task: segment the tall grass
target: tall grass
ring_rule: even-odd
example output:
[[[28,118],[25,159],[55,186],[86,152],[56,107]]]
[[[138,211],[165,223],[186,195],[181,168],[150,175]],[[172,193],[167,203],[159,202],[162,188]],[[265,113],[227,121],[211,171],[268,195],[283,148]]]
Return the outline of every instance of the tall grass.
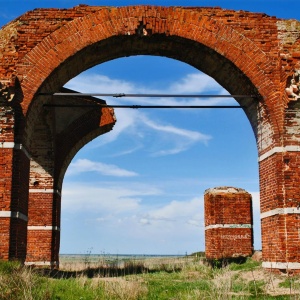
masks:
[[[181,300],[204,299],[224,300],[235,299],[300,299],[300,277],[279,276],[264,271],[260,264],[249,259],[244,264],[229,264],[221,268],[215,268],[204,264],[202,258],[188,257],[173,259],[163,259],[127,260],[121,264],[109,265],[103,261],[98,266],[84,263],[84,269],[79,269],[77,264],[74,269],[69,268],[53,272],[25,267],[15,262],[0,262],[0,300],[12,299],[17,300],[81,300],[114,300],[118,299],[123,300]],[[106,268],[111,268],[106,272],[102,272]]]
[[[36,275],[30,268],[26,268],[17,262],[0,262],[0,299],[28,300],[43,299],[49,299],[48,294],[46,282],[47,280],[44,278]]]

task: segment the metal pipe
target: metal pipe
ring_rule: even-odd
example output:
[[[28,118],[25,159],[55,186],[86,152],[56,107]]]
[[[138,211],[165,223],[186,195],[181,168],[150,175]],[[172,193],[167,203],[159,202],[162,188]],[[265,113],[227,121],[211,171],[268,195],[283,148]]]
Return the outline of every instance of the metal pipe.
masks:
[[[92,108],[96,107],[107,108],[128,108],[137,109],[144,108],[151,109],[155,108],[162,109],[167,109],[165,108],[171,109],[175,108],[176,109],[199,108],[244,108],[243,106],[217,105],[213,106],[205,105],[198,105],[200,106],[194,105],[187,106],[179,105],[115,105],[95,104],[89,104],[91,105],[85,104],[76,104],[72,105],[68,104],[45,104],[42,106],[47,107],[88,107]]]
[[[119,98],[122,97],[150,97],[169,98],[257,98],[257,96],[255,95],[202,95],[195,94],[193,95],[171,94],[134,94],[116,93],[112,94],[102,93],[64,93],[59,92],[55,93],[39,93],[39,95],[46,96],[75,96],[77,97],[88,96],[92,97],[97,96],[102,96]]]

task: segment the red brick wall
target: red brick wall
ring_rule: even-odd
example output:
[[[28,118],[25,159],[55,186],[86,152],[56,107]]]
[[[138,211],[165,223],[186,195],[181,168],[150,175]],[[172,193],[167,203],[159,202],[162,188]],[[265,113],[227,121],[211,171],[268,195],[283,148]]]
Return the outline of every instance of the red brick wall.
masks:
[[[58,267],[59,263],[59,258],[60,220],[61,197],[58,191],[49,190],[41,190],[41,192],[37,189],[30,189],[29,197],[28,230],[27,249],[26,264],[31,265],[54,266]]]
[[[10,106],[5,106],[0,108],[0,183],[0,226],[1,230],[0,239],[0,258],[5,259],[12,259],[17,258],[24,262],[26,254],[26,243],[27,231],[28,179],[29,161],[24,152],[19,146],[15,144],[15,133],[14,131],[16,126],[14,109]]]
[[[3,260],[7,260],[10,258],[9,253],[10,240],[11,236],[10,225],[10,217],[1,217],[0,222],[0,241],[1,245],[0,250],[0,259]]]
[[[205,254],[207,259],[220,259],[252,256],[253,251],[253,229],[252,206],[252,196],[243,189],[228,187],[219,187],[217,188],[209,189],[205,191],[204,200],[205,222]]]
[[[16,258],[25,261],[26,256],[27,240],[27,226],[28,206],[28,195],[29,173],[29,166],[30,162],[25,149],[14,149],[13,156],[13,165],[12,184],[13,184],[11,192],[11,211],[17,212],[23,216],[20,218],[11,218],[11,234],[10,255],[11,259]]]

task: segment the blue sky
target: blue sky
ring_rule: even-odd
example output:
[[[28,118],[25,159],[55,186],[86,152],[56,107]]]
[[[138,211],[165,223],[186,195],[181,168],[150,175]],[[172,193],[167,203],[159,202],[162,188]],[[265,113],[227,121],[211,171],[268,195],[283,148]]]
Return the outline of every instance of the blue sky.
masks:
[[[204,236],[203,195],[206,189],[218,186],[231,186],[243,188],[252,194],[254,203],[254,230],[255,248],[260,249],[259,193],[257,151],[254,135],[249,122],[242,110],[236,109],[176,109],[168,110],[150,109],[115,109],[117,120],[114,130],[92,141],[81,150],[72,161],[64,179],[62,200],[61,253],[84,253],[169,254],[181,254],[203,251],[205,246]],[[97,66],[79,75],[67,83],[66,87],[82,92],[121,93],[227,94],[227,92],[211,78],[190,66],[169,58],[145,56],[136,56],[117,59]],[[300,5],[295,1],[182,1],[149,1],[85,1],[89,5],[111,5],[120,6],[134,4],[140,4],[194,6],[218,6],[225,8],[263,12],[273,16],[298,19]],[[84,1],[31,1],[1,0],[0,25],[2,26],[29,10],[40,7],[70,8]],[[104,99],[110,104],[186,104],[190,105],[213,104],[236,104],[235,100],[216,98],[207,99],[149,98],[116,99],[108,97]]]

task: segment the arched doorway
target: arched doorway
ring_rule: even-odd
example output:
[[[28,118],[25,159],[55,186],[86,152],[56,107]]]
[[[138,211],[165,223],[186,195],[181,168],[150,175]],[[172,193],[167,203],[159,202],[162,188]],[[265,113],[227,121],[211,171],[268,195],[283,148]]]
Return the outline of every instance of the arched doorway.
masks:
[[[220,185],[241,186],[251,192],[255,192],[254,197],[258,194],[258,172],[256,144],[253,131],[242,109],[140,109],[114,108],[117,121],[112,131],[92,141],[76,154],[66,173],[62,190],[61,244],[60,253],[87,253],[88,249],[92,249],[93,253],[158,254],[182,254],[204,251],[203,195],[207,188]],[[167,94],[172,93],[223,94],[227,92],[211,78],[188,65],[172,59],[154,56],[133,56],[113,60],[90,69],[70,81],[65,87],[85,93],[120,91],[127,93],[152,93]],[[236,100],[229,98],[150,98],[104,97],[109,104],[142,104],[154,105],[158,103],[166,105],[219,105],[236,105]],[[255,226],[256,249],[261,249],[260,234],[259,201],[255,211]]]

